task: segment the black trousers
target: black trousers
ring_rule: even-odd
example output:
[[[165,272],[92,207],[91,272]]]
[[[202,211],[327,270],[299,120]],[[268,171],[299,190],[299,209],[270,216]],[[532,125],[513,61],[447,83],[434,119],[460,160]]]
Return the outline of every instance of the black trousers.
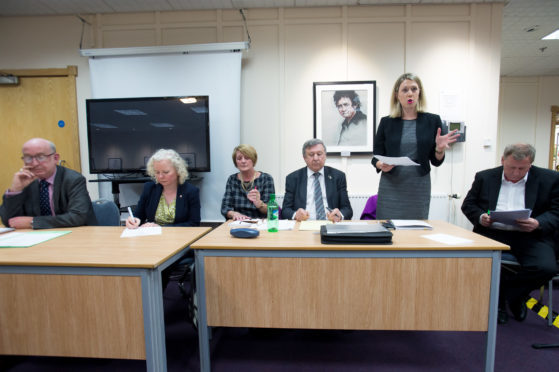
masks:
[[[501,276],[500,295],[499,297],[501,305],[505,301],[517,301],[525,299],[531,291],[540,287],[548,282],[557,272],[557,267],[555,249],[555,242],[552,236],[548,235],[543,235],[540,230],[529,233],[516,231],[507,231],[492,229],[487,229],[482,233],[487,237],[508,245],[511,247],[511,252],[517,259],[521,266],[517,273],[511,273],[502,269]]]

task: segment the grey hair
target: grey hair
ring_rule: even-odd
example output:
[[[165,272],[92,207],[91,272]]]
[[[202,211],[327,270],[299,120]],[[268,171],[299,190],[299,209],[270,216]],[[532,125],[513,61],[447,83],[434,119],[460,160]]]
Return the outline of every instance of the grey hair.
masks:
[[[188,177],[187,165],[185,161],[175,150],[169,149],[159,149],[151,156],[147,164],[146,169],[148,175],[157,182],[156,180],[154,166],[154,161],[169,160],[174,167],[178,175],[179,180],[179,184],[183,184]]]
[[[518,143],[516,144],[506,145],[503,155],[504,159],[511,155],[515,160],[523,160],[526,158],[528,158],[532,164],[535,159],[536,149],[532,145],[524,143]]]
[[[323,146],[324,148],[325,153],[326,151],[326,147],[324,143],[321,139],[315,138],[308,140],[303,144],[302,153],[304,157],[305,155],[305,150],[309,148],[319,144]]]
[[[51,141],[47,140],[48,143],[51,149],[51,152],[56,153],[56,148],[55,144]]]
[[[56,153],[56,148],[55,144],[51,141],[43,138],[32,138],[25,142],[24,146],[28,143],[34,141],[43,141],[47,142],[47,143],[50,148],[52,153]]]

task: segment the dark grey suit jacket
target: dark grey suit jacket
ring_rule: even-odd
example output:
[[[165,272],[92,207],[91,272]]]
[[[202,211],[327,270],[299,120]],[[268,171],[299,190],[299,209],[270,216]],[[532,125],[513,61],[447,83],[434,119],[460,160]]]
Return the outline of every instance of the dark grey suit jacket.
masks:
[[[531,233],[536,237],[552,242],[553,236],[559,225],[559,173],[557,172],[535,166],[531,166],[525,188],[525,208],[532,210],[531,217],[539,221],[539,228]],[[482,226],[479,222],[479,217],[489,210],[495,210],[498,200],[503,170],[502,166],[478,172],[475,176],[473,184],[462,205],[462,210],[465,215],[474,226],[473,231],[485,235],[489,229]]]
[[[8,220],[13,217],[20,216],[34,216],[33,225],[34,229],[56,228],[65,227],[71,227],[85,225],[96,225],[97,223],[93,210],[91,201],[86,186],[86,180],[81,174],[73,170],[59,166],[58,165],[54,181],[53,196],[53,200],[55,216],[41,216],[39,200],[39,181],[35,180],[19,193],[21,194],[10,196],[3,195],[3,203],[0,207],[0,215],[5,226],[8,226]]]
[[[347,190],[347,185],[345,173],[325,165],[324,172],[326,192],[326,196],[329,208],[333,209],[338,208],[343,215],[346,221],[352,218],[353,212],[349,200]],[[286,178],[286,182],[285,193],[282,208],[282,219],[291,219],[296,211],[300,208],[306,209],[307,183],[307,166],[300,169],[289,174]]]

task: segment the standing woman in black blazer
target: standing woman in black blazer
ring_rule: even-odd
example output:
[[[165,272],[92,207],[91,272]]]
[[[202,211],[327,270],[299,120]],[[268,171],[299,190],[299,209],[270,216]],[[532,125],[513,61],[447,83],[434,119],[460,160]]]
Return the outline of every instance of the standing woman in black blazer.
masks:
[[[425,106],[425,97],[421,81],[415,74],[407,73],[400,76],[395,83],[392,93],[390,115],[381,119],[374,141],[373,154],[392,157],[407,156],[421,166],[397,166],[385,164],[373,156],[372,163],[378,172],[382,172],[379,185],[377,211],[377,219],[428,219],[431,189],[430,172],[430,165],[439,166],[444,161],[445,151],[458,137],[456,130],[441,136],[442,125],[440,116],[424,112]]]

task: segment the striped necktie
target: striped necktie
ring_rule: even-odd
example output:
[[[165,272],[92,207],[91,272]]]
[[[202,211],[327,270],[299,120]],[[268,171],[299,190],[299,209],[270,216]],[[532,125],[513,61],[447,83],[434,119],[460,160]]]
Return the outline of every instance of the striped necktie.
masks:
[[[41,180],[39,184],[40,190],[39,199],[40,197],[40,209],[41,215],[45,216],[49,216],[52,215],[51,207],[50,206],[49,191],[48,186],[49,188],[49,183],[45,180]]]
[[[314,178],[314,197],[316,212],[316,220],[326,220],[326,217],[324,207],[320,183],[319,181],[320,173],[316,172],[313,174]]]

